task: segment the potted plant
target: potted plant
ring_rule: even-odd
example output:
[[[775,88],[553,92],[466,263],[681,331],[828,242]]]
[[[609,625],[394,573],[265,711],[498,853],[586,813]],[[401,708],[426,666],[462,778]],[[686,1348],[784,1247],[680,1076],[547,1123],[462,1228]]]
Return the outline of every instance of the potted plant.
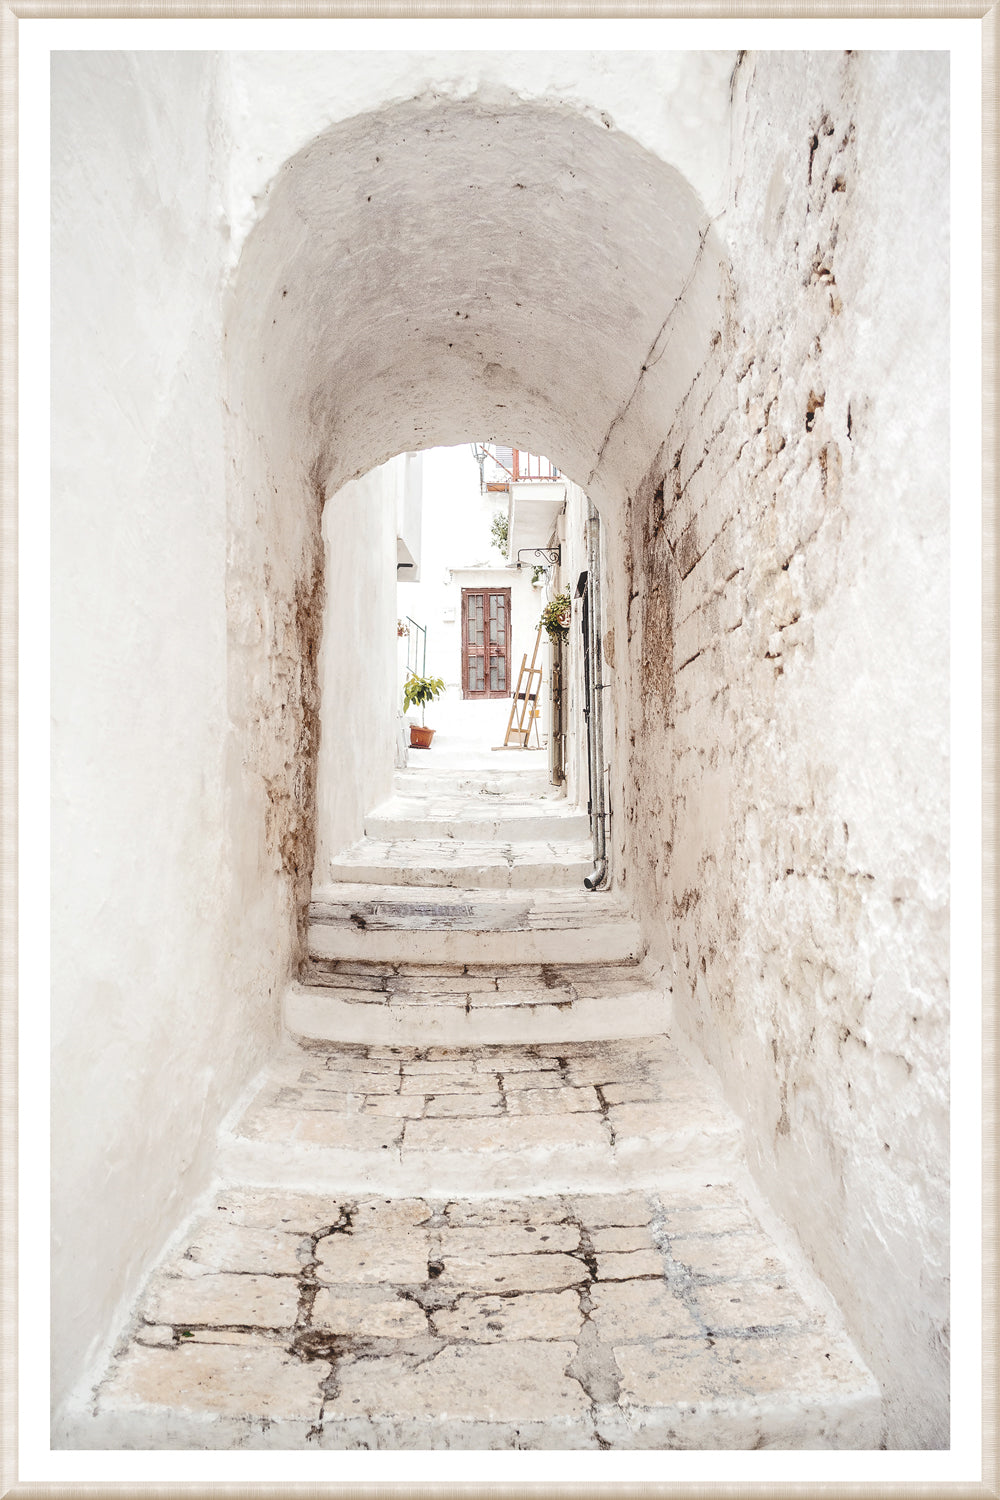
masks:
[[[414,748],[429,748],[435,731],[424,727],[426,704],[434,700],[445,691],[445,681],[438,677],[423,677],[411,672],[404,686],[404,712],[408,712],[415,704],[421,707],[421,725],[410,724],[410,745]]]
[[[568,639],[571,613],[570,594],[566,591],[556,595],[544,608],[539,624],[544,627],[550,639],[564,641]]]

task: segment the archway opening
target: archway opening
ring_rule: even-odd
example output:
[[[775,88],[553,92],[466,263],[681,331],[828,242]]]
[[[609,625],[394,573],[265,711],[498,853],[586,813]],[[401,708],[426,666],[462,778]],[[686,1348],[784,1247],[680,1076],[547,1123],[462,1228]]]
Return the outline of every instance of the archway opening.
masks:
[[[231,716],[241,749],[241,830],[261,830],[263,848],[248,849],[248,863],[269,866],[300,911],[309,891],[315,855],[317,753],[338,768],[337,818],[323,817],[331,847],[357,835],[365,804],[391,771],[384,713],[362,686],[394,666],[397,608],[384,583],[385,525],[365,503],[374,473],[395,454],[486,440],[547,458],[610,516],[657,471],[662,433],[705,353],[722,286],[721,258],[707,216],[682,174],[597,117],[561,105],[480,94],[459,101],[426,96],[336,125],[286,164],[242,256],[229,316],[232,429],[230,487]],[[320,731],[318,659],[324,592],[320,521],[325,509],[337,576],[326,576],[326,630],[347,667],[339,697],[347,711]],[[613,576],[623,565],[612,544],[606,561]]]

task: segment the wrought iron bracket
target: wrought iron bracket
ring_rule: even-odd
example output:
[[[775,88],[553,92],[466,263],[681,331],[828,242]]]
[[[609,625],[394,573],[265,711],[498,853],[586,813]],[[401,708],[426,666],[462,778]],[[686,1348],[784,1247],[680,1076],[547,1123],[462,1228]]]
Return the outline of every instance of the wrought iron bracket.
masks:
[[[541,548],[523,548],[518,550],[516,565],[519,570],[524,565],[521,560],[521,555],[525,552],[534,557],[541,559],[548,565],[559,565],[561,558],[561,546]]]

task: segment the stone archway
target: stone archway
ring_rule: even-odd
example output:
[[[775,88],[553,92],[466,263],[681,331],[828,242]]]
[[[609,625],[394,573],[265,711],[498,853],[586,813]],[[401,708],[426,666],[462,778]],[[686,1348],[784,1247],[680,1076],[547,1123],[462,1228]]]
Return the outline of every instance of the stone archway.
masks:
[[[229,603],[231,623],[231,714],[240,736],[246,800],[239,827],[263,829],[264,858],[301,907],[311,875],[318,701],[315,665],[321,594],[319,516],[329,496],[400,451],[494,435],[550,456],[603,506],[615,512],[652,467],[670,417],[704,357],[722,291],[721,254],[707,214],[682,174],[596,115],[553,103],[526,103],[502,92],[484,92],[455,102],[430,94],[337,124],[285,164],[241,259],[230,308],[228,341],[231,429]]]

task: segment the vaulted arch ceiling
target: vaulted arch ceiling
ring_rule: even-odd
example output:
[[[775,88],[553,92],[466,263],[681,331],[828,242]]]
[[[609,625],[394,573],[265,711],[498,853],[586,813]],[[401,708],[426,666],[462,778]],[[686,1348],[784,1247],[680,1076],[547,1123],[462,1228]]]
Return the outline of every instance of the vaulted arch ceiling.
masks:
[[[457,101],[430,94],[335,125],[287,162],[270,190],[266,211],[246,244],[234,286],[230,322],[231,369],[249,418],[270,439],[302,448],[327,493],[400,451],[475,438],[497,437],[546,454],[596,495],[621,491],[646,473],[719,318],[722,256],[705,211],[681,173],[597,116],[564,106],[482,93]]]

